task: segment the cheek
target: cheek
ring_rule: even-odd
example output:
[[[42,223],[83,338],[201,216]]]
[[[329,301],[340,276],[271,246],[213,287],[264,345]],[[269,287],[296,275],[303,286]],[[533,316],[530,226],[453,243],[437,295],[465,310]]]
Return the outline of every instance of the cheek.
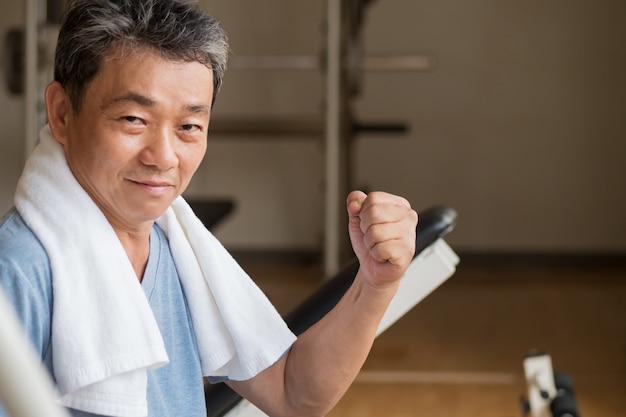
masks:
[[[69,140],[66,146],[66,155],[68,163],[76,175],[80,175],[84,176],[93,177],[103,168],[104,163],[107,159],[106,155],[103,155],[91,146],[87,146],[82,142],[78,140]],[[96,157],[100,154],[100,158]]]
[[[91,168],[101,175],[108,176],[115,175],[116,172],[121,170],[128,165],[128,156],[130,152],[120,149],[104,146],[96,146],[86,149],[83,155],[85,157],[85,161],[89,161]]]

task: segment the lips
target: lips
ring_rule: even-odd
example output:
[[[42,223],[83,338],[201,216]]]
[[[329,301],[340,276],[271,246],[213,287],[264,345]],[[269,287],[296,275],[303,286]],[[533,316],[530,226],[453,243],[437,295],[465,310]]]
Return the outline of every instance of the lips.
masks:
[[[143,185],[151,187],[167,187],[172,186],[174,185],[167,182],[155,181],[146,181],[134,180],[133,182]]]
[[[173,188],[174,188],[174,184],[166,181],[156,180],[128,180],[137,186],[142,189],[152,194],[160,195],[165,193]]]

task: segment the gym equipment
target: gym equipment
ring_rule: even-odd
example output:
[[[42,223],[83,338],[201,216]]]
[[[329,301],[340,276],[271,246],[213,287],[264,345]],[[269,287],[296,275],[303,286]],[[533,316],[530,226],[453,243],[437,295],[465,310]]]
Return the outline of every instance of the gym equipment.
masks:
[[[521,398],[523,416],[538,417],[580,417],[574,392],[572,379],[568,374],[562,371],[553,371],[551,356],[543,351],[531,351],[524,360],[524,368],[528,391],[528,399]]]
[[[349,257],[352,251],[345,235],[341,232],[346,226],[343,203],[345,196],[354,185],[352,179],[352,156],[355,136],[358,132],[353,129],[355,117],[353,108],[354,99],[361,93],[363,69],[370,65],[370,69],[390,69],[393,59],[396,65],[395,69],[430,70],[433,64],[433,58],[426,56],[419,56],[408,59],[402,56],[386,61],[384,66],[380,60],[376,64],[364,58],[362,52],[362,34],[367,10],[373,0],[327,0],[325,68],[326,84],[325,109],[325,176],[326,180],[325,215],[324,265],[327,276],[332,276]]]
[[[196,215],[202,222],[205,227],[210,230],[213,231],[217,224],[233,212],[236,206],[235,202],[229,199],[205,198],[190,198],[186,200]]]
[[[40,361],[26,339],[18,320],[3,293],[0,291],[0,384],[0,402],[6,406],[10,416],[19,417],[45,416],[50,417],[68,417],[66,412],[56,404],[54,390],[47,374],[39,365]],[[377,335],[384,331],[453,274],[459,259],[442,238],[456,226],[457,213],[449,207],[435,207],[421,212],[416,234],[416,254],[403,278],[399,289],[382,320]],[[332,309],[353,281],[359,265],[355,260],[332,279],[327,281],[315,292],[284,319],[296,335],[301,333]],[[244,417],[263,416],[265,415],[222,383],[205,386],[207,417]]]

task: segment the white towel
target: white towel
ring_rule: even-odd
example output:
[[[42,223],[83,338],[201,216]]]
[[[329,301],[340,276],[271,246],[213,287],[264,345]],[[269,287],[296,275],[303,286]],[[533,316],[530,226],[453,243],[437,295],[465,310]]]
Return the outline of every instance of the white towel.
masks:
[[[157,324],[125,251],[108,221],[73,176],[67,164],[62,146],[53,139],[47,126],[40,131],[40,142],[28,160],[16,191],[15,205],[24,220],[43,244],[51,262],[53,293],[52,347],[54,371],[61,403],[69,407],[93,413],[126,417],[147,416],[146,392],[147,370],[164,365],[168,360]],[[261,291],[194,214],[182,197],[178,198],[157,222],[168,237],[174,259],[189,306],[197,339],[203,373],[207,376],[225,376],[234,380],[244,380],[252,377],[273,363],[290,347],[296,338]]]

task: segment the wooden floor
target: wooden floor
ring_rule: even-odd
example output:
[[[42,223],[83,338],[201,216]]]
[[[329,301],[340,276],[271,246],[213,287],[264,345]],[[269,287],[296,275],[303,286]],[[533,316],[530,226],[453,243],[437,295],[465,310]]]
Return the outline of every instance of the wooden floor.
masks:
[[[567,372],[573,379],[580,415],[584,417],[626,417],[626,268],[512,267],[464,266],[462,258],[456,273],[437,290],[378,338],[361,374],[329,417],[414,417],[522,417],[520,397],[526,395],[522,361],[526,353],[532,349],[542,349],[550,353],[555,368]],[[282,313],[288,312],[319,284],[321,273],[316,266],[244,265]]]

